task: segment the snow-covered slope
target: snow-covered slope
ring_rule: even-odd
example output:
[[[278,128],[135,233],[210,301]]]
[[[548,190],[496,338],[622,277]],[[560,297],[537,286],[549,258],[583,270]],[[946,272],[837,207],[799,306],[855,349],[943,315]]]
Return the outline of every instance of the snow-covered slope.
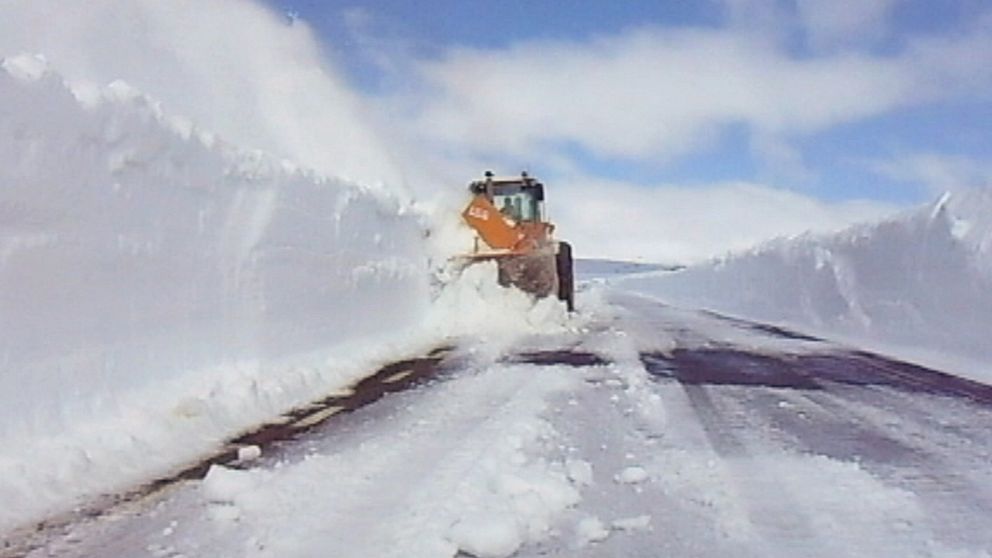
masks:
[[[990,336],[992,329],[992,187],[943,196],[935,205],[906,213],[881,223],[856,227],[834,236],[801,238],[771,242],[753,251],[671,273],[622,280],[623,287],[652,294],[678,305],[696,306],[754,319],[785,323],[848,339],[987,361],[992,355]]]
[[[658,271],[674,271],[682,268],[683,266],[668,264],[630,262],[601,259],[576,259],[574,263],[575,273],[578,280],[589,280],[606,279],[617,276]]]
[[[0,528],[76,495],[111,489],[196,454],[221,437],[339,382],[352,371],[344,363],[329,372],[327,356],[342,358],[380,351],[386,339],[421,323],[429,302],[423,228],[416,218],[385,195],[339,181],[320,179],[257,153],[239,151],[181,120],[164,116],[157,105],[120,82],[80,99],[36,57],[3,59],[0,74],[0,503]]]

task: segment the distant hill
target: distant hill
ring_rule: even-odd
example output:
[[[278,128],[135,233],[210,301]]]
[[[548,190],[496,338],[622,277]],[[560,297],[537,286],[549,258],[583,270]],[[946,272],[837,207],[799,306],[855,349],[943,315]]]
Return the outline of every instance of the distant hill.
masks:
[[[685,268],[681,265],[653,263],[644,263],[603,259],[576,259],[574,263],[577,278],[583,280],[614,277],[624,275],[663,271],[675,271]]]

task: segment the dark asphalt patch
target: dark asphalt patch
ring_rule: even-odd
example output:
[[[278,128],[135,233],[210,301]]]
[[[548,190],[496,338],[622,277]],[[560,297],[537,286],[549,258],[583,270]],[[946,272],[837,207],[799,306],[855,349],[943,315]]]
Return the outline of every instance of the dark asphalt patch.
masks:
[[[857,351],[850,354],[855,358],[873,367],[880,376],[888,378],[894,385],[911,386],[913,390],[936,394],[965,398],[984,405],[992,405],[992,386],[911,363],[889,359],[876,354],[864,351]]]
[[[676,349],[669,355],[658,353],[641,353],[641,361],[647,371],[656,376],[674,378],[684,385],[744,385],[804,389],[821,389],[820,385],[806,373],[792,363],[777,357],[727,348],[707,348],[705,349]]]
[[[758,410],[775,430],[793,436],[796,443],[808,452],[841,460],[855,460],[884,467],[917,465],[928,458],[886,432],[868,427],[853,417],[843,402],[856,398],[870,404],[882,404],[886,396],[879,392],[841,390],[840,387],[857,388],[886,387],[897,391],[966,399],[973,403],[992,405],[992,387],[919,366],[864,352],[847,352],[795,355],[768,355],[727,348],[704,348],[700,349],[677,349],[670,354],[646,353],[641,355],[641,361],[652,376],[663,381],[677,381],[683,388],[714,450],[725,457],[742,455],[744,446],[736,435],[747,427],[735,424],[736,417],[712,402],[720,392],[710,390],[709,386],[741,386],[755,389],[728,395],[726,391],[718,397],[749,401],[751,408]],[[796,390],[819,411],[813,421],[808,414],[809,408],[799,413],[791,405],[781,406],[781,397],[764,388],[788,388]]]
[[[599,355],[591,352],[567,350],[550,350],[548,351],[536,351],[519,353],[509,358],[506,362],[547,366],[556,365],[564,365],[578,367],[609,365],[611,362]]]
[[[647,371],[657,378],[672,378],[685,385],[728,385],[772,387],[805,390],[825,390],[837,385],[868,386],[883,386],[906,392],[921,393],[967,399],[985,405],[992,405],[992,387],[976,382],[924,367],[861,351],[789,355],[767,355],[734,348],[676,349],[669,354],[655,353],[641,353],[640,358]]]
[[[441,347],[430,352],[427,356],[399,361],[384,366],[371,376],[365,378],[351,388],[350,392],[330,396],[285,413],[279,421],[266,424],[229,441],[227,445],[233,447],[174,475],[154,482],[160,484],[167,484],[182,479],[201,479],[212,465],[237,465],[238,448],[253,445],[262,449],[264,454],[266,449],[276,443],[290,441],[320,426],[335,415],[351,412],[379,400],[387,394],[406,390],[438,372],[446,355],[451,351],[451,347]]]

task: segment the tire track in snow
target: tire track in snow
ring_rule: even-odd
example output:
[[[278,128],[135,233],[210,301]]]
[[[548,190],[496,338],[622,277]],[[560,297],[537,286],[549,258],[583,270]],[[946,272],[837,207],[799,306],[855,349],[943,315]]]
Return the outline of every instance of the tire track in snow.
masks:
[[[968,468],[983,465],[967,457],[980,440],[965,438],[970,444],[944,448],[900,435],[895,425],[930,413],[929,425],[916,431],[943,439],[942,422],[948,410],[960,406],[982,409],[985,405],[981,390],[969,390],[967,382],[950,381],[924,371],[911,382],[903,379],[905,371],[878,379],[868,375],[848,379],[834,373],[823,379],[812,370],[788,368],[804,366],[805,356],[787,362],[764,355],[752,355],[759,366],[735,367],[745,353],[723,360],[727,350],[702,349],[696,355],[689,351],[648,363],[668,362],[674,370],[664,373],[661,382],[671,377],[683,387],[699,421],[718,454],[727,457],[750,456],[749,447],[766,454],[772,452],[825,456],[840,463],[855,463],[881,486],[913,496],[913,513],[906,513],[904,522],[917,526],[917,535],[946,549],[992,549],[992,537],[983,526],[992,509],[982,478],[990,475],[971,472]],[[865,355],[818,355],[820,367],[864,369]],[[781,517],[788,508],[798,512],[802,507],[790,504],[781,509],[760,510],[756,517]],[[880,424],[875,409],[888,405],[886,422]],[[886,360],[871,368],[889,371],[896,364]],[[745,493],[746,502],[763,502],[756,494]],[[789,483],[782,481],[776,486],[780,499]],[[882,529],[898,529],[898,522],[882,522]],[[761,478],[762,471],[741,471],[753,478]],[[793,394],[788,405],[782,409],[783,394]],[[703,361],[706,371],[686,368]],[[817,510],[809,509],[807,515],[817,516]],[[853,539],[845,542],[848,547],[857,544]],[[775,539],[777,548],[783,546],[781,539]]]
[[[796,446],[809,452],[855,462],[888,485],[911,491],[920,501],[923,514],[935,539],[949,545],[976,548],[992,548],[992,534],[985,527],[992,512],[992,492],[988,487],[992,477],[988,457],[973,456],[975,449],[983,447],[985,442],[944,432],[936,417],[950,418],[944,411],[957,402],[945,398],[916,395],[907,398],[889,388],[847,390],[845,397],[830,393],[807,392],[800,394],[834,418],[817,420],[818,437],[798,437]],[[845,452],[825,447],[824,440],[845,438],[851,440]],[[886,400],[896,400],[898,410],[886,409]],[[974,413],[968,420],[980,420],[980,414]],[[992,421],[985,420],[986,427],[992,427]]]
[[[359,486],[352,486],[338,496],[341,506],[329,506],[323,512],[328,523],[334,523],[334,548],[319,542],[322,551],[332,555],[360,550],[363,556],[416,556],[430,553],[423,547],[435,545],[438,536],[446,533],[452,512],[436,498],[439,493],[455,494],[454,487],[472,471],[473,466],[500,436],[500,422],[507,419],[500,411],[539,380],[534,373],[514,374],[512,382],[507,382],[508,375],[504,369],[482,371],[469,369],[455,379],[411,395],[416,401],[394,401],[400,410],[390,416],[370,416],[367,423],[373,428],[363,435],[361,426],[353,433],[370,440],[389,440],[388,445],[370,446],[361,461],[361,474],[365,481]],[[340,450],[335,435],[321,439],[314,455],[329,456]],[[369,509],[374,510],[375,522],[369,522]],[[433,503],[424,508],[423,502]]]
[[[692,412],[704,431],[709,444],[728,472],[728,480],[734,483],[741,498],[740,506],[746,511],[749,522],[757,535],[780,549],[794,549],[797,555],[838,556],[837,551],[830,542],[821,538],[813,527],[801,501],[793,496],[774,472],[766,469],[754,457],[765,450],[754,451],[749,443],[736,433],[744,431],[744,425],[740,415],[729,410],[715,402],[708,386],[680,383]]]
[[[677,339],[672,354],[650,353],[640,355],[646,367],[653,370],[659,393],[666,393],[665,403],[682,428],[699,426],[717,457],[721,474],[708,477],[717,483],[738,483],[733,491],[706,486],[697,489],[704,499],[710,494],[737,496],[720,502],[715,518],[728,517],[727,509],[739,504],[752,520],[767,521],[769,516],[800,513],[814,537],[792,548],[772,532],[761,555],[847,555],[866,552],[879,556],[936,555],[990,551],[992,535],[983,527],[992,513],[987,487],[992,477],[987,452],[992,413],[986,413],[992,388],[953,376],[858,351],[848,352],[799,333],[713,315],[720,324],[693,330],[680,321],[680,311],[632,298],[639,306],[630,308],[636,320],[651,314],[661,333]],[[793,503],[761,510],[762,495],[748,489],[755,484],[749,477],[771,479],[764,484],[778,501],[784,497]],[[691,437],[671,433],[664,453],[679,454],[679,441],[692,448]],[[671,389],[676,385],[685,396],[684,409]],[[742,336],[726,331],[727,323],[752,336]],[[703,554],[719,553],[717,544]],[[817,487],[816,478],[831,484]],[[787,343],[797,341],[792,354]],[[764,334],[770,343],[753,337]],[[690,316],[689,322],[699,322],[698,316]]]

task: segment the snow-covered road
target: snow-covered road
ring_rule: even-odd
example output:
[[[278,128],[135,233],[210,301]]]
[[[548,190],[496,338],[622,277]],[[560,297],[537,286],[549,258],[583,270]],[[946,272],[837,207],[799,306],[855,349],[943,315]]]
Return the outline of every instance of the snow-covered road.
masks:
[[[518,339],[508,350],[493,351],[478,340],[464,340],[447,359],[451,365],[427,382],[332,419],[290,443],[273,446],[244,470],[215,466],[204,480],[185,481],[47,535],[30,556],[455,556],[693,556],[990,556],[992,547],[992,401],[989,388],[773,328],[669,307],[640,296],[596,290],[586,293],[587,312],[573,332]]]

